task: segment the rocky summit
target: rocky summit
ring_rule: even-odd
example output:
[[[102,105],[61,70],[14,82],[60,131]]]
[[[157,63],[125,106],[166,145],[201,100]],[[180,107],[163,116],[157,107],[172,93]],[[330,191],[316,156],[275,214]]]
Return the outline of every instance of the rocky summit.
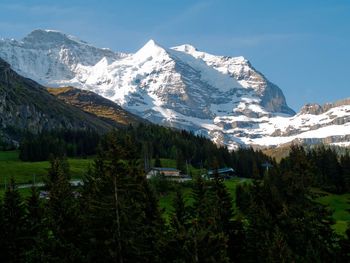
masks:
[[[190,45],[185,45],[169,48],[164,47],[152,40],[149,41],[135,53],[129,54],[97,48],[72,36],[52,30],[35,30],[20,41],[14,40],[0,40],[0,56],[10,64],[18,72],[44,85],[52,87],[71,86],[94,92],[117,103],[123,108],[143,118],[155,123],[192,131],[197,134],[207,136],[217,143],[226,145],[232,149],[238,146],[250,145],[263,147],[274,146],[299,141],[314,143],[322,142],[349,146],[350,127],[350,105],[346,100],[341,103],[328,104],[324,106],[308,104],[297,114],[289,107],[281,89],[253,67],[249,61],[243,57],[217,56],[200,51]]]

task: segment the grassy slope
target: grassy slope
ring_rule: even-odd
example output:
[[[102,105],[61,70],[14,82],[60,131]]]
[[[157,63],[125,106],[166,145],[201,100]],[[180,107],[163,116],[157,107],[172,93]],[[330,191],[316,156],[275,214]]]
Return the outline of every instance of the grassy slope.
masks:
[[[23,162],[18,159],[18,151],[10,151],[8,152],[0,152],[0,185],[2,185],[6,182],[8,182],[11,177],[15,177],[16,183],[32,183],[35,174],[36,182],[42,181],[43,177],[47,174],[48,169],[50,165],[48,161],[38,162]],[[92,159],[68,159],[70,167],[71,173],[72,178],[81,178],[84,173],[89,165],[93,162]]]
[[[317,200],[321,203],[331,208],[333,212],[333,218],[337,221],[333,228],[337,231],[336,232],[340,234],[344,234],[348,224],[350,224],[350,194],[344,194],[340,195],[330,194],[326,192],[323,192],[324,196],[318,198]]]
[[[126,126],[130,124],[135,125],[147,122],[141,118],[128,112],[123,109],[117,104],[94,93],[90,91],[77,89],[72,87],[64,87],[60,88],[48,88],[47,90],[58,98],[66,103],[74,106],[84,111],[108,121],[113,125],[120,126]]]
[[[27,198],[31,196],[31,189],[29,188],[22,188],[17,190],[19,191],[19,192],[23,198]],[[3,186],[1,189],[0,187],[0,200],[2,199],[5,193],[5,190]]]
[[[31,183],[33,179],[34,175],[37,182],[42,181],[43,177],[47,174],[48,169],[50,165],[48,161],[36,162],[23,162],[19,160],[18,155],[18,151],[0,151],[0,185],[4,184],[6,179],[7,183],[11,177],[14,177],[17,183]],[[68,161],[70,166],[71,174],[72,178],[81,178],[84,173],[87,169],[89,165],[93,163],[92,159],[69,158]],[[162,159],[161,161],[163,167],[176,167],[176,161],[167,159]],[[189,165],[189,171],[193,174],[199,174],[200,170],[196,169]]]

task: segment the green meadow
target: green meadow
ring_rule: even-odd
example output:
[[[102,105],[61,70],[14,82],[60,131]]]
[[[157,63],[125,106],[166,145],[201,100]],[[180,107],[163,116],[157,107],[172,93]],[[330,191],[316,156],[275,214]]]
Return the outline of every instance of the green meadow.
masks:
[[[18,151],[9,151],[5,152],[0,152],[0,185],[3,186],[8,182],[12,176],[18,184],[24,184],[33,183],[34,181],[39,182],[43,181],[44,176],[46,176],[50,165],[49,161],[35,162],[22,162],[18,157]],[[72,178],[81,178],[88,167],[94,161],[91,159],[87,159],[69,158],[68,160],[70,167],[71,174]]]
[[[333,217],[336,223],[335,222],[334,229],[335,229],[337,233],[342,234],[346,232],[344,231],[348,228],[347,227],[350,222],[350,193],[346,194],[338,195],[327,193],[325,191],[325,195],[317,199],[319,202],[327,206],[331,209],[333,213]]]
[[[12,176],[18,184],[29,184],[35,182],[42,182],[48,171],[50,165],[48,161],[38,162],[22,162],[18,157],[18,151],[11,151],[1,152],[0,150],[0,196],[2,196],[4,192],[5,186],[9,181]],[[336,223],[334,227],[337,233],[343,234],[350,222],[350,194],[337,195],[318,190],[316,191],[322,195],[315,200],[329,207],[332,211]],[[93,158],[82,159],[76,158],[68,158],[72,178],[77,179],[82,177],[87,169],[93,162]],[[175,192],[171,191],[160,195],[160,206],[163,210],[166,218],[172,213],[172,202]],[[250,180],[242,178],[235,178],[230,180],[226,180],[225,184],[231,194],[233,201],[235,196],[235,191],[237,184]],[[190,187],[185,184],[182,188],[183,193],[187,204],[190,205],[193,201]],[[176,161],[168,159],[161,159],[162,167],[176,167]],[[188,172],[193,175],[203,174],[204,170],[197,169],[189,165],[188,168]],[[24,196],[28,196],[30,192],[30,189],[18,189]]]

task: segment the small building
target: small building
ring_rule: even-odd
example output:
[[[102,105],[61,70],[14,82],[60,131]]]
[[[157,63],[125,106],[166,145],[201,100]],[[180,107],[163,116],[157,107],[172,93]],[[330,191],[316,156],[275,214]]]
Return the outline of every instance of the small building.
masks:
[[[226,167],[217,169],[209,170],[208,170],[207,174],[203,176],[209,178],[209,179],[213,178],[215,174],[218,174],[220,177],[225,178],[229,178],[233,176],[235,176],[235,172],[233,168],[229,167]]]
[[[49,192],[47,191],[40,191],[39,196],[40,199],[49,199]]]
[[[177,178],[181,177],[180,172],[180,170],[173,168],[172,168],[154,167],[150,169],[150,170],[146,175],[147,179],[148,179],[154,176],[164,175],[165,177],[172,178]]]

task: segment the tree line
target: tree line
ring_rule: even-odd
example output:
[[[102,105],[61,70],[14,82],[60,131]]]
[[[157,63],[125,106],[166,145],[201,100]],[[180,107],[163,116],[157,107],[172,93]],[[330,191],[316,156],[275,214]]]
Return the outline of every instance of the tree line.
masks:
[[[230,151],[224,146],[218,146],[207,138],[195,135],[187,131],[179,131],[157,125],[141,124],[135,127],[131,126],[113,132],[120,142],[125,142],[127,137],[134,142],[136,158],[142,160],[145,169],[150,168],[153,158],[157,161],[158,167],[160,158],[164,158],[176,160],[176,167],[184,173],[188,172],[185,165],[191,165],[196,168],[212,169],[214,161],[220,167],[233,167],[238,177],[257,178],[263,176],[266,168],[263,164],[277,165],[276,161],[266,155],[261,151],[250,148],[240,148],[234,151]],[[102,136],[92,131],[71,131],[58,131],[44,132],[38,135],[26,134],[20,145],[20,159],[24,161],[39,161],[48,160],[50,155],[70,157],[96,155],[99,147],[108,147],[109,142],[106,136]],[[298,169],[294,154],[297,150],[303,153],[303,157],[308,164],[308,173],[312,174],[312,185],[333,193],[345,193],[350,191],[350,155],[349,150],[339,154],[335,148],[320,146],[311,148],[295,147],[287,157],[281,160],[281,166],[287,170]]]
[[[137,126],[130,126],[124,129],[115,130],[113,134],[121,141],[125,141],[125,138],[129,138],[134,142],[136,150],[136,158],[141,159],[145,166],[150,166],[152,159],[166,158],[176,160],[177,168],[186,173],[186,164],[191,165],[196,168],[200,168],[211,169],[214,161],[220,167],[230,167],[234,168],[239,176],[249,178],[256,177],[264,171],[263,163],[268,161],[273,164],[274,160],[265,155],[261,151],[257,151],[250,148],[241,148],[236,151],[231,152],[224,146],[219,147],[206,137],[201,136],[197,136],[191,132],[185,131],[180,131],[156,125],[145,124],[141,124]],[[58,131],[44,132],[38,135],[27,134],[21,142],[19,149],[20,151],[20,159],[23,161],[39,161],[48,160],[50,155],[59,156],[69,156],[67,157],[95,155],[98,150],[98,145],[108,145],[107,137],[103,136],[91,131],[71,131]]]
[[[106,136],[100,146],[94,164],[86,173],[82,187],[74,188],[70,185],[69,165],[64,158],[53,158],[50,162],[51,166],[48,172],[45,189],[48,193],[48,199],[40,199],[38,190],[33,187],[30,197],[23,199],[16,188],[14,180],[8,187],[0,206],[0,248],[2,262],[116,262],[120,263],[133,262],[349,262],[350,230],[347,231],[347,237],[339,237],[331,227],[334,222],[326,208],[313,200],[311,189],[313,181],[305,151],[298,147],[292,149],[288,160],[276,165],[262,176],[254,178],[251,183],[238,185],[234,202],[220,177],[216,175],[213,180],[205,181],[200,177],[195,178],[191,186],[192,202],[185,199],[180,184],[172,200],[173,209],[167,219],[160,208],[157,193],[146,179],[140,162],[137,142],[130,136],[121,137],[115,132]],[[220,162],[214,161],[213,166],[218,167]]]
[[[36,135],[29,133],[25,134],[20,144],[19,148],[20,152],[19,157],[22,161],[29,161],[33,162],[38,161],[44,161],[49,159],[50,155],[58,156],[81,157],[92,155],[96,153],[96,149],[101,137],[97,132],[89,130],[61,130],[57,131],[45,131]]]
[[[317,187],[329,192],[340,194],[350,192],[350,155],[349,151],[339,154],[335,148],[328,147],[322,145],[312,148],[305,148],[298,146],[293,146],[289,156],[281,160],[281,166],[285,171],[290,170],[298,170],[303,169],[310,176],[311,184],[315,187]],[[300,163],[304,163],[304,167],[300,167]]]

